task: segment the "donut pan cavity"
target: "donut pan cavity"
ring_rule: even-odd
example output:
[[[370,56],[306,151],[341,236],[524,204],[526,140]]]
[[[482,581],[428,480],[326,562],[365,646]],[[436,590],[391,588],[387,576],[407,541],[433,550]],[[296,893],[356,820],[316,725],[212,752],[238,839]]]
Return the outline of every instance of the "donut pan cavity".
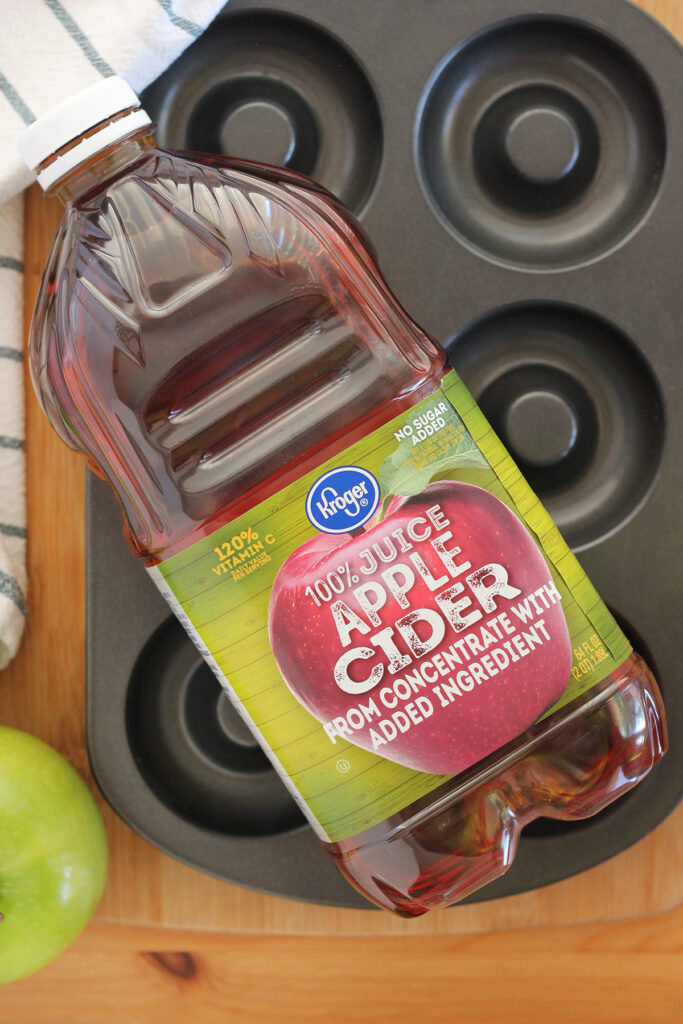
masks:
[[[603,596],[659,674],[670,722],[671,750],[644,783],[595,818],[575,824],[538,820],[524,832],[513,869],[473,898],[486,899],[519,892],[567,877],[618,853],[656,826],[678,804],[682,782],[683,693],[678,679],[677,625],[683,611],[676,581],[677,523],[683,488],[679,451],[683,413],[680,355],[683,292],[678,281],[683,231],[680,194],[683,166],[682,50],[662,28],[624,0],[477,0],[370,0],[269,0],[268,4],[233,0],[216,21],[143,96],[162,146],[201,149],[287,165],[320,179],[361,218],[390,285],[412,316],[439,340],[562,529]],[[119,511],[102,482],[91,478],[88,487],[88,742],[92,768],[105,795],[122,817],[150,841],[186,862],[229,881],[288,897],[349,907],[368,906],[322,854],[311,830],[123,540]]]

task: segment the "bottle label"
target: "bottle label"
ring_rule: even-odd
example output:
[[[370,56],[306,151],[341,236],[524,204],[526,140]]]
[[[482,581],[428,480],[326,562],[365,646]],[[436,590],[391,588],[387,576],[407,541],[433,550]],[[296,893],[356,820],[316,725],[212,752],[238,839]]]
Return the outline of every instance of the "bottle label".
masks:
[[[323,840],[337,842],[375,826],[519,736],[531,725],[570,703],[617,668],[631,652],[630,645],[551,521],[456,374],[451,371],[434,394],[207,537],[149,571],[272,760],[275,767]]]

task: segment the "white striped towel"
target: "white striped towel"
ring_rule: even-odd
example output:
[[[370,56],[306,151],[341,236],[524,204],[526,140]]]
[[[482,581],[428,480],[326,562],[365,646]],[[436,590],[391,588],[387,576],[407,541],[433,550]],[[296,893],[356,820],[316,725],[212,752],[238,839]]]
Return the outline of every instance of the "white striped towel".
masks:
[[[19,194],[33,178],[20,159],[16,140],[26,125],[97,79],[118,73],[138,92],[154,79],[196,38],[224,5],[226,0],[21,0],[0,0],[3,28],[0,43],[0,204],[0,418],[0,670],[14,656],[21,638],[26,611],[26,533],[22,367],[22,199]]]

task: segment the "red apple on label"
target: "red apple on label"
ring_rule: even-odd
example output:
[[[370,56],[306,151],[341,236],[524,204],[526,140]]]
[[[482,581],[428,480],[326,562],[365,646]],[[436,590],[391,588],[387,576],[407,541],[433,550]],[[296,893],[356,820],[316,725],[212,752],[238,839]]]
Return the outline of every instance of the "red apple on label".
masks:
[[[356,535],[324,533],[302,544],[282,565],[272,589],[269,617],[270,642],[280,671],[296,698],[324,727],[332,743],[344,739],[416,770],[440,774],[457,774],[518,736],[561,696],[567,685],[572,663],[570,639],[560,599],[544,557],[526,528],[505,504],[489,492],[472,484],[446,481],[431,484],[418,495],[392,502],[386,518]]]

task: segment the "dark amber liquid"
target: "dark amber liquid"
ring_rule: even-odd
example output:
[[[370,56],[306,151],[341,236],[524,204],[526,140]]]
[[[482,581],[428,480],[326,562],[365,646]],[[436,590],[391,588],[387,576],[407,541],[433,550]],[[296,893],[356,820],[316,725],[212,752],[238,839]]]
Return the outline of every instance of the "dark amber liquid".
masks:
[[[135,136],[80,169],[63,193],[70,200],[47,267],[32,329],[31,366],[39,395],[54,426],[112,486],[120,502],[130,545],[148,566],[158,563],[212,532],[430,394],[444,375],[445,355],[404,313],[385,285],[357,225],[330,195],[297,174],[209,157],[183,157],[155,150],[149,138]],[[592,814],[641,778],[664,751],[664,724],[656,684],[641,660],[631,657],[614,677],[489,760],[389,821],[328,849],[350,881],[376,903],[410,917],[452,902],[500,874],[511,862],[520,828],[539,814],[570,818]]]

